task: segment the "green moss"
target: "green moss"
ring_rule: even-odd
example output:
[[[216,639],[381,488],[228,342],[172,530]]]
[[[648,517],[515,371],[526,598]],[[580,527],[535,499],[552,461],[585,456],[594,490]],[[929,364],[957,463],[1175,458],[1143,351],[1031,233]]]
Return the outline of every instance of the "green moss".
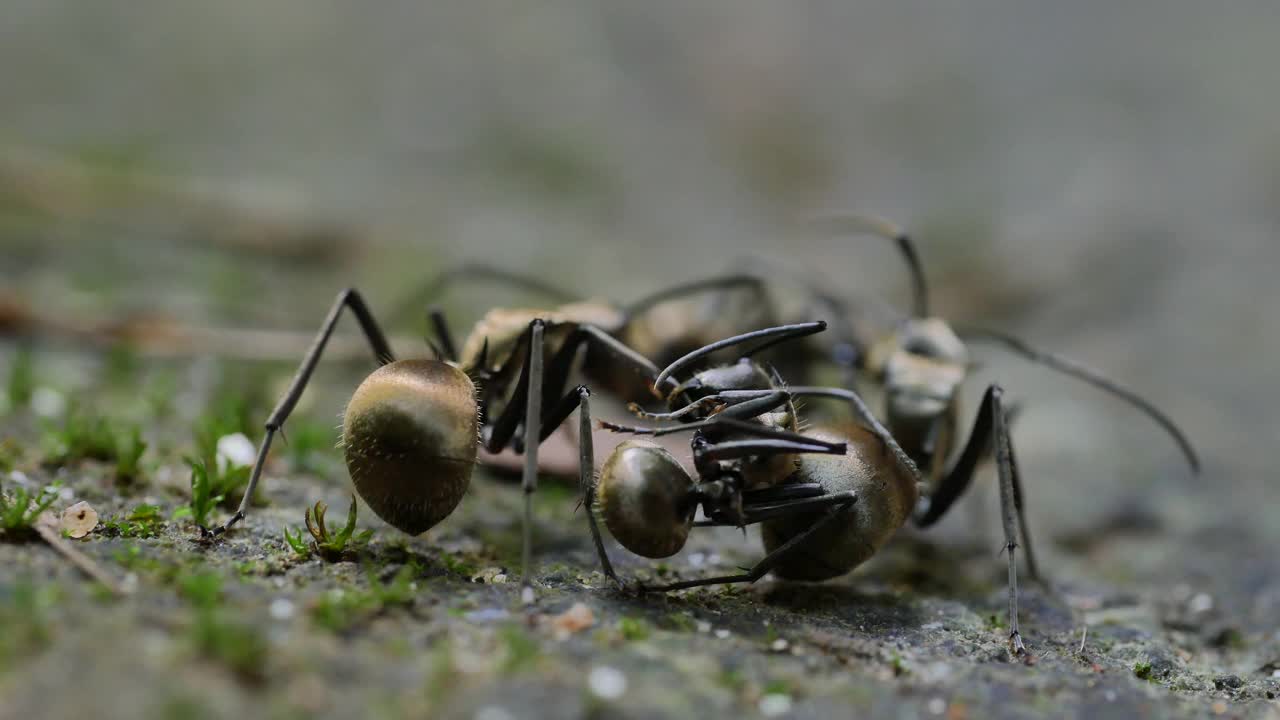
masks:
[[[645,640],[649,637],[651,629],[648,623],[639,618],[631,617],[624,617],[619,620],[617,627],[622,638],[628,642],[636,642]]]
[[[52,640],[52,624],[47,612],[59,599],[56,587],[47,585],[38,587],[28,579],[20,579],[9,588],[9,592],[0,594],[0,671],[7,670],[44,649]]]
[[[1132,670],[1135,677],[1147,681],[1153,680],[1153,671],[1152,664],[1146,660],[1142,660],[1134,663]]]
[[[9,472],[20,462],[23,455],[23,450],[16,440],[9,437],[0,439],[0,472]]]
[[[23,347],[16,352],[6,380],[6,391],[9,408],[14,410],[27,407],[30,403],[35,387],[35,377],[33,356],[30,348]]]
[[[400,569],[392,579],[385,583],[378,581],[371,570],[368,576],[368,587],[364,589],[335,589],[323,595],[311,606],[310,614],[314,622],[322,628],[336,632],[346,631],[393,607],[411,606],[416,596],[416,580],[422,569],[415,563],[409,563]]]
[[[263,677],[268,648],[264,635],[260,630],[231,618],[223,606],[222,578],[214,572],[198,571],[179,576],[178,583],[181,595],[189,601],[194,610],[194,618],[189,629],[189,639],[195,651],[204,658],[221,664],[243,679],[257,681]]]
[[[143,439],[140,425],[133,425],[116,437],[117,452],[116,463],[114,475],[117,481],[128,484],[136,483],[141,477],[141,458],[149,446]]]
[[[520,625],[512,624],[503,627],[500,632],[500,638],[504,648],[503,673],[514,674],[525,671],[535,663],[541,651],[540,644]]]
[[[112,517],[102,523],[102,532],[109,536],[146,539],[158,537],[166,524],[162,517],[160,508],[155,505],[143,504],[135,507],[125,518]]]
[[[474,577],[478,574],[478,569],[477,565],[464,559],[460,555],[446,552],[442,552],[440,559],[443,566],[449,573],[467,579]]]
[[[106,462],[115,462],[119,454],[119,443],[108,419],[73,406],[65,415],[61,425],[46,424],[42,440],[45,464],[56,467],[83,460],[96,460]]]

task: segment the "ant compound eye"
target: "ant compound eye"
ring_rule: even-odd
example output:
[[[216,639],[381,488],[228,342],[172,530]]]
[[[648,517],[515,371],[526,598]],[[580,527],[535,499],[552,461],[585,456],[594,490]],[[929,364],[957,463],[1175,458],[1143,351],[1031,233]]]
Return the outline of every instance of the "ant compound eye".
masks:
[[[692,499],[693,481],[688,473],[670,453],[655,443],[643,440],[628,440],[617,447],[602,467],[597,489],[597,506],[610,533],[628,550],[638,555],[651,558],[664,558],[673,555],[684,546],[693,522],[696,505]]]

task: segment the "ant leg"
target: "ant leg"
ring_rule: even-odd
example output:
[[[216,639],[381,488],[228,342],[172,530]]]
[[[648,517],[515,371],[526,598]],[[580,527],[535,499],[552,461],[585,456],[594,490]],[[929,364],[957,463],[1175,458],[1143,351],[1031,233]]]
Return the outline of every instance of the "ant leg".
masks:
[[[624,587],[614,569],[605,549],[602,537],[594,512],[596,484],[592,432],[592,424],[589,407],[590,391],[584,386],[580,386],[577,390],[579,401],[580,429],[580,484],[583,495],[582,500],[593,542],[600,560],[603,573],[620,588]]]
[[[629,403],[628,410],[635,416],[643,419],[658,420],[676,420],[681,419],[697,410],[710,406],[722,405],[727,406],[735,405],[750,400],[768,396],[777,391],[765,389],[759,390],[729,390],[706,396],[692,402],[682,408],[669,412],[653,412],[647,411],[635,403]]]
[[[522,564],[522,598],[525,603],[532,602],[533,596],[530,573],[532,546],[532,495],[537,488],[538,452],[541,434],[543,375],[543,338],[545,323],[535,319],[530,326],[530,340],[528,354],[527,375],[521,375],[528,379],[524,430],[525,444],[525,463],[522,480],[524,496]]]
[[[876,434],[886,444],[901,466],[918,482],[923,482],[924,478],[915,463],[905,452],[891,434],[870,409],[858,393],[847,389],[824,387],[796,387],[787,388],[793,397],[809,396],[842,399],[848,402],[856,417]]]
[[[810,453],[844,455],[848,449],[844,443],[834,444],[820,444],[815,440],[804,442],[770,439],[758,439],[709,443],[699,457],[695,457],[695,464],[701,461],[720,461],[738,459],[751,456],[793,453]]]
[[[428,311],[428,316],[445,359],[452,361],[456,361],[458,357],[457,347],[443,311],[437,307],[433,307]]]
[[[642,587],[646,591],[664,592],[715,584],[752,583],[760,579],[769,572],[792,551],[820,531],[842,516],[843,512],[853,506],[856,500],[852,493],[842,493],[823,498],[833,505],[826,515],[802,532],[798,534],[767,555],[748,571],[742,574],[712,577],[678,582],[660,586]],[[799,507],[796,511],[813,512],[812,503]]]
[[[284,423],[300,398],[345,307],[355,315],[373,351],[379,366],[393,362],[394,357],[386,338],[358,291],[351,287],[340,292],[297,371],[289,387],[270,415],[265,424],[266,433],[262,441],[243,497],[236,513],[222,526],[211,530],[201,529],[206,536],[222,534],[244,518],[264,467],[274,434],[282,429]]]
[[[1014,652],[1020,654],[1026,652],[1019,633],[1017,609],[1017,581],[1015,552],[1021,535],[1028,560],[1028,568],[1033,577],[1038,577],[1038,569],[1031,549],[1023,504],[1024,493],[1002,402],[1003,390],[997,385],[991,385],[986,391],[969,440],[961,454],[915,518],[916,524],[924,528],[935,523],[970,485],[977,464],[988,449],[994,448],[998,474],[1003,528],[1008,555],[1010,642]]]

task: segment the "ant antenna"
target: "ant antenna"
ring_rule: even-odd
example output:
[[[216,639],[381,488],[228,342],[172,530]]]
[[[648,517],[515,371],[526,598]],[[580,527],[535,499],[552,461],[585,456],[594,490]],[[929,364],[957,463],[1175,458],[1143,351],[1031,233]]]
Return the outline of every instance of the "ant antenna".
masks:
[[[914,318],[929,317],[929,302],[927,282],[919,256],[912,240],[905,230],[889,220],[877,216],[861,214],[825,214],[812,217],[807,221],[818,227],[832,233],[849,234],[870,234],[894,241],[906,261],[912,276],[914,304],[913,311]]]
[[[670,377],[674,373],[700,358],[725,348],[759,339],[767,339],[764,343],[742,353],[743,358],[784,341],[821,332],[827,328],[825,320],[806,323],[780,326],[750,332],[734,336],[715,342],[693,351],[676,360],[662,370],[654,381],[654,387],[661,387]]]
[[[661,303],[684,296],[714,290],[722,290],[737,287],[753,287],[759,290],[763,289],[763,280],[759,277],[749,274],[731,274],[701,279],[673,286],[651,294],[624,306],[622,314],[629,321],[638,315]]]
[[[1141,411],[1161,426],[1169,433],[1178,445],[1195,474],[1200,475],[1201,462],[1189,440],[1173,421],[1159,409],[1133,391],[1091,369],[1065,357],[1037,349],[1015,336],[985,328],[968,328],[958,333],[966,339],[994,343],[1027,359],[1081,380],[1107,392],[1119,397]]]

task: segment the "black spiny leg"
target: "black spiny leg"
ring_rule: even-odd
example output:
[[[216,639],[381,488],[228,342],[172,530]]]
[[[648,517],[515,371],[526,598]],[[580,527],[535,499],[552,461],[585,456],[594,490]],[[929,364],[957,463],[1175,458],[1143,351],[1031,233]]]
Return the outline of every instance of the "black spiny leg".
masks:
[[[1023,508],[1023,491],[1002,402],[1003,390],[995,384],[986,390],[969,442],[914,521],[922,527],[932,525],[946,512],[970,485],[975,468],[988,447],[994,448],[998,475],[1003,529],[1008,556],[1010,644],[1016,655],[1026,652],[1019,632],[1017,594],[1016,551],[1020,534],[1023,540],[1032,577],[1038,576],[1036,564],[1030,546]]]
[[[528,374],[526,408],[524,429],[525,445],[525,463],[522,480],[524,497],[522,565],[522,600],[526,603],[531,603],[533,599],[530,571],[532,547],[532,495],[537,486],[538,456],[541,435],[543,374],[543,343],[544,323],[539,319],[531,323],[528,356]]]
[[[583,503],[592,539],[601,562],[602,570],[606,577],[614,582],[617,587],[622,588],[623,584],[617,575],[607,554],[594,512],[596,482],[593,451],[592,424],[589,407],[589,390],[583,385],[576,390],[579,400],[580,430],[580,487],[583,494]]]
[[[274,434],[279,431],[300,398],[324,350],[344,307],[348,308],[354,314],[380,365],[384,365],[393,361],[394,357],[386,338],[358,291],[348,288],[339,293],[287,390],[274,409],[265,424],[266,433],[261,443],[244,495],[237,511],[225,524],[212,530],[202,529],[202,533],[208,536],[222,534],[244,518],[264,467]]]
[[[715,584],[752,583],[758,580],[768,573],[794,549],[802,544],[818,532],[842,516],[843,512],[853,506],[856,501],[855,493],[847,492],[816,498],[811,498],[795,501],[791,512],[812,512],[823,506],[828,506],[827,514],[808,528],[768,554],[747,572],[739,574],[696,579],[657,586],[643,586],[641,590],[648,591],[665,592]],[[768,517],[775,517],[784,513],[778,512],[776,507]]]

